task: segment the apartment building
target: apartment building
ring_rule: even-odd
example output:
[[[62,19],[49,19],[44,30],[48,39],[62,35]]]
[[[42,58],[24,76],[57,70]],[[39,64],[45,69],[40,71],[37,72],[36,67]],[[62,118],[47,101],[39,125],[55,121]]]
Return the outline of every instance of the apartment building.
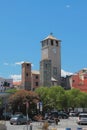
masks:
[[[6,90],[7,89],[14,87],[13,86],[13,79],[7,79],[0,77],[0,90],[1,92]]]
[[[83,68],[83,69],[77,72],[70,77],[71,84],[71,88],[75,88],[79,89],[84,92],[87,92],[87,68]]]

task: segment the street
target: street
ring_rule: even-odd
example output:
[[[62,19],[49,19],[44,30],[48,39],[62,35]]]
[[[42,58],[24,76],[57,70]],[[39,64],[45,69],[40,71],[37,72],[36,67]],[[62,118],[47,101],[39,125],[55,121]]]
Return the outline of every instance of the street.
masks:
[[[74,117],[69,117],[69,119],[61,119],[59,123],[57,124],[59,125],[52,124],[51,123],[50,128],[58,128],[58,130],[65,130],[66,128],[70,128],[72,130],[79,130],[77,129],[82,128],[82,130],[87,130],[87,125],[79,125],[76,123],[76,119],[78,118]],[[28,128],[27,125],[10,125],[9,121],[6,121],[7,130],[30,130],[30,125]],[[42,123],[43,122],[33,122],[32,125],[32,130],[37,130],[41,127]]]

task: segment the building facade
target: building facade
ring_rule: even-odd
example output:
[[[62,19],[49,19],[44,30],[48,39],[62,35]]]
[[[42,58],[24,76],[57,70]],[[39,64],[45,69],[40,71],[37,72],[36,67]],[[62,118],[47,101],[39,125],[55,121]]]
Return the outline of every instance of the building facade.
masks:
[[[43,86],[59,85],[60,85],[61,79],[61,40],[56,39],[51,33],[48,37],[41,41],[41,48],[42,46],[41,50],[42,58],[41,56],[40,67],[40,85]]]
[[[40,72],[38,71],[32,70],[31,75],[31,90],[34,90],[39,87],[40,79]]]
[[[87,92],[87,68],[83,68],[83,69],[74,74],[70,77],[71,87],[72,88],[80,89],[81,91],[86,92]]]
[[[26,90],[31,90],[31,63],[27,62],[23,62],[25,63],[22,63],[22,88]]]
[[[0,91],[3,92],[7,89],[14,87],[13,86],[13,79],[7,79],[0,77]]]
[[[23,62],[25,63],[22,63],[22,79],[20,87],[21,85],[22,87],[22,89],[29,90],[35,90],[38,86],[39,88],[40,79],[40,75],[39,71],[31,70],[31,63],[27,62]]]

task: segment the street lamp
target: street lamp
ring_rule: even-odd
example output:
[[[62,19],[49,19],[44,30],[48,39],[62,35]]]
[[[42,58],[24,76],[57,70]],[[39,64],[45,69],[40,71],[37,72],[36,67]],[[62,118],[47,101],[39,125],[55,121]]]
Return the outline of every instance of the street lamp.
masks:
[[[29,116],[28,115],[29,103],[30,102],[26,101],[26,110],[27,122],[27,130],[28,130],[28,124]]]

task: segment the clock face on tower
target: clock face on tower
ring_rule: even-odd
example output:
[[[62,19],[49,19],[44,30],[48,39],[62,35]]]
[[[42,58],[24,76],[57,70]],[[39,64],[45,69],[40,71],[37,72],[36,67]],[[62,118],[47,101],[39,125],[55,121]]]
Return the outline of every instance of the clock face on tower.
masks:
[[[56,53],[56,47],[53,48],[53,53]]]
[[[47,59],[48,57],[48,49],[44,49],[43,51],[42,49],[42,59]]]

